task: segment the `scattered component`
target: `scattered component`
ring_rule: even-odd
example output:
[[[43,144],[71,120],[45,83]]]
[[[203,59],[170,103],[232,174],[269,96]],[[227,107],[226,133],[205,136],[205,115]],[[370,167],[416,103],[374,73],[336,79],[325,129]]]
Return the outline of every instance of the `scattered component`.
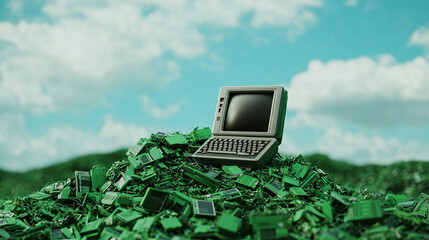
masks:
[[[104,196],[101,201],[102,204],[110,205],[114,205],[115,202],[119,194],[116,192],[107,192]]]
[[[240,192],[237,188],[233,188],[233,189],[226,190],[219,192],[205,195],[205,197],[211,200],[231,200],[242,197]]]
[[[382,212],[381,205],[379,200],[364,200],[362,201],[354,202],[352,203],[350,208],[349,209],[349,219],[353,221],[369,220],[381,218],[383,214]]]
[[[241,227],[242,221],[240,218],[235,217],[235,216],[224,213],[223,212],[217,223],[217,233],[222,236],[224,236],[228,238],[234,238],[238,233]]]
[[[98,191],[101,186],[107,181],[106,174],[106,170],[104,167],[94,166],[90,171],[90,172],[92,187],[95,190],[93,191]]]
[[[237,166],[232,165],[232,166],[227,165],[223,165],[222,168],[224,172],[228,175],[232,176],[237,177],[242,174],[243,174],[243,171]]]
[[[198,129],[194,129],[190,134],[191,138],[197,143],[201,143],[205,141],[211,137],[212,135],[211,131],[209,127],[204,127],[206,128]]]
[[[128,184],[127,183],[131,181],[131,178],[127,175],[122,172],[121,171],[121,176],[119,178],[116,182],[115,184],[116,188],[120,191],[124,187]]]
[[[140,204],[140,206],[149,211],[153,212],[157,212],[161,211],[166,201],[169,196],[168,192],[149,187],[146,192]]]
[[[85,193],[90,192],[91,188],[91,186],[90,173],[86,171],[75,171],[76,193]]]
[[[75,171],[75,179],[48,183],[39,191],[9,200],[0,200],[0,239],[169,239],[177,240],[186,239],[429,239],[428,229],[429,223],[429,196],[424,192],[417,198],[404,195],[369,193],[364,190],[355,190],[335,184],[333,177],[305,161],[302,156],[286,156],[278,153],[262,170],[228,165],[220,166],[204,165],[195,161],[190,155],[209,137],[208,132],[197,132],[204,129],[195,129],[194,136],[178,133],[171,134],[161,133],[153,134],[147,139],[143,138],[127,152],[127,156],[114,163],[108,170],[95,166],[89,172]]]
[[[296,187],[291,187],[290,190],[291,195],[296,197],[301,196],[308,196],[308,195],[302,188]]]
[[[246,188],[252,189],[254,190],[257,186],[259,182],[256,178],[243,174],[236,180],[236,184],[239,186]]]
[[[216,216],[216,213],[213,201],[207,201],[199,200],[195,200],[195,215],[198,216],[208,216],[212,217]]]
[[[255,213],[251,214],[250,221],[251,222],[254,235],[254,238],[263,240],[266,239],[285,239],[288,235],[288,228],[287,230],[288,222],[288,214],[285,212],[273,213],[275,212],[259,213],[253,212]]]
[[[181,146],[188,144],[188,140],[186,138],[183,134],[177,134],[173,135],[165,137],[165,142],[166,140],[167,144],[174,147]]]
[[[159,222],[160,222],[162,226],[165,231],[169,231],[178,229],[182,227],[182,223],[175,217],[171,217],[173,218],[168,218],[160,220]]]
[[[218,187],[220,183],[216,180],[206,175],[200,171],[190,167],[191,166],[183,165],[182,168],[184,170],[184,174],[189,177],[195,180],[196,181],[201,183],[209,187],[216,188]]]
[[[413,214],[421,216],[424,218],[428,217],[429,215],[429,195],[422,193],[421,194],[418,199],[417,199],[413,205]]]
[[[265,188],[272,196],[281,197],[285,197],[287,194],[287,192],[282,190],[284,189],[282,184],[281,184],[276,181],[272,181],[268,183],[267,182],[264,186],[264,190]]]

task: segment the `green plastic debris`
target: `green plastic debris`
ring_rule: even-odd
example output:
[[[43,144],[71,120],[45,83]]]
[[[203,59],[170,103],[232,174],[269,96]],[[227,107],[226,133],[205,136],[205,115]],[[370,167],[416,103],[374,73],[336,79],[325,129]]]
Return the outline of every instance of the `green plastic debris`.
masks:
[[[372,220],[381,218],[383,214],[382,211],[381,204],[379,200],[365,200],[363,201],[353,202],[350,207],[349,210],[349,219],[353,221]]]
[[[168,145],[173,146],[177,146],[186,145],[188,142],[187,138],[182,134],[177,134],[173,135],[165,137],[165,141],[166,141]]]
[[[289,234],[288,229],[288,216],[287,212],[265,212],[259,213],[255,212],[251,214],[250,221],[252,225],[253,234],[255,239],[283,239],[287,238]]]
[[[257,186],[259,182],[258,179],[247,175],[243,174],[236,180],[236,184],[241,187],[250,189],[254,190]]]
[[[130,224],[129,223],[134,221],[142,217],[142,214],[138,212],[131,210],[126,210],[119,213],[116,215],[119,220],[126,224]]]
[[[296,187],[291,187],[290,190],[291,195],[295,197],[304,196],[308,196],[308,195],[302,188]]]
[[[163,219],[158,222],[160,222],[162,226],[165,231],[169,231],[178,229],[182,227],[182,223],[175,217],[173,217],[169,218]]]
[[[212,217],[216,216],[216,212],[215,207],[213,201],[195,200],[194,205],[194,212],[196,216],[208,216]]]
[[[230,238],[234,238],[238,233],[240,229],[242,224],[242,220],[232,215],[227,214],[223,212],[217,223],[217,232],[221,237]]]
[[[103,204],[110,205],[114,205],[115,202],[119,194],[116,192],[107,192],[101,200],[102,205]]]
[[[199,129],[197,128],[193,130],[190,134],[191,138],[197,143],[201,143],[205,141],[211,137],[212,135],[209,127],[205,127],[207,128]]]
[[[161,211],[165,203],[169,196],[168,192],[153,188],[148,188],[140,204],[140,206],[149,211],[153,212],[157,212]]]
[[[235,177],[239,176],[239,175],[243,174],[243,171],[237,166],[231,165],[233,166],[225,165],[223,166],[222,167],[222,168],[225,173],[225,174]]]
[[[86,171],[76,171],[74,178],[46,184],[39,192],[0,202],[0,239],[175,239],[332,239],[429,239],[429,196],[424,192],[417,198],[403,195],[372,193],[359,189],[352,189],[336,184],[333,177],[309,163],[301,156],[288,156],[277,153],[263,169],[252,169],[243,167],[238,164],[218,166],[204,165],[195,161],[191,156],[211,135],[210,128],[196,128],[189,134],[178,133],[156,133],[147,138],[142,138],[108,169],[96,166]]]
[[[92,187],[94,191],[98,191],[101,186],[107,181],[106,174],[106,168],[97,166],[94,166],[91,170],[90,172]]]

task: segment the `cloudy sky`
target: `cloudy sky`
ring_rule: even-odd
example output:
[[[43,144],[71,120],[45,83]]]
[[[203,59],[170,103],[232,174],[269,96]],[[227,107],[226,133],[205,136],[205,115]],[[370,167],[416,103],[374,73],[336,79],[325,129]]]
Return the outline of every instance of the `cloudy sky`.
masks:
[[[269,85],[283,85],[289,92],[288,109],[282,151],[293,154],[319,152],[355,163],[374,163],[385,164],[400,160],[414,159],[429,160],[429,14],[429,1],[420,0],[410,1],[388,0],[383,1],[267,0],[198,0],[88,1],[11,0],[1,1],[0,10],[0,168],[19,171],[48,165],[87,153],[110,151],[133,144],[140,138],[159,131],[168,132],[180,131],[186,133],[197,127],[212,127],[217,96],[220,86]]]

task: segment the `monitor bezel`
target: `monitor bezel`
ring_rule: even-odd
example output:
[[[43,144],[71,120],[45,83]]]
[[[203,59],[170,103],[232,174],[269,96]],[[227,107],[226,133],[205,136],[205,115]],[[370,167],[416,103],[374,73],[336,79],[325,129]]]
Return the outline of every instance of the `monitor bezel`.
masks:
[[[218,98],[213,128],[213,136],[237,136],[260,137],[276,137],[279,121],[279,115],[281,111],[280,106],[281,108],[282,95],[284,90],[282,86],[231,86],[227,87],[221,87]],[[273,96],[268,130],[265,132],[236,131],[225,131],[222,129],[224,125],[226,117],[228,106],[229,100],[231,93],[257,93],[259,92],[272,92]]]

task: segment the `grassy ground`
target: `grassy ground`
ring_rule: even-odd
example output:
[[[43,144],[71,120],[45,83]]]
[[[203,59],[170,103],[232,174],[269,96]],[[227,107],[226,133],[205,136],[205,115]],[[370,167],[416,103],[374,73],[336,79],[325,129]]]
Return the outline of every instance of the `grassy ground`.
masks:
[[[320,154],[314,154],[306,157],[307,161],[311,162],[316,165],[324,171],[334,176],[335,182],[340,185],[347,186],[354,188],[358,188],[367,189],[371,192],[377,192],[403,194],[416,197],[421,193],[429,193],[429,162],[415,161],[400,162],[385,166],[371,164],[369,165],[357,166],[344,162],[330,159],[328,156]]]
[[[125,150],[119,150],[111,153],[101,154],[92,154],[72,159],[63,163],[57,164],[44,168],[36,169],[21,173],[9,172],[0,170],[0,198],[13,198],[20,195],[27,194],[42,188],[47,184],[52,182],[65,180],[68,178],[74,178],[74,171],[88,171],[95,165],[101,165],[109,168],[113,162],[123,159],[125,156]]]
[[[429,193],[429,162],[418,162],[414,161],[397,163],[387,166],[371,165],[357,166],[344,162],[330,159],[327,155],[314,154],[304,157],[309,161],[316,165],[324,171],[334,176],[336,183],[354,188],[364,188],[371,192],[387,192],[407,195],[416,197],[421,193]],[[105,154],[93,154],[79,157],[63,163],[22,173],[9,172],[0,170],[0,198],[12,198],[35,191],[52,182],[74,177],[74,171],[78,170],[89,171],[93,165],[102,165],[108,168],[114,162],[124,158],[125,150],[119,150],[114,152]]]

